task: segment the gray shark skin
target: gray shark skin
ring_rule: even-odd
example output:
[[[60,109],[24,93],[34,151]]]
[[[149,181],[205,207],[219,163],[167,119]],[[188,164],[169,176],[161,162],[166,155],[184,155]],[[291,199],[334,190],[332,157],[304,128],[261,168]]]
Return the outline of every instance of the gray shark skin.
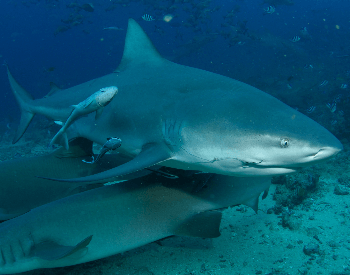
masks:
[[[92,142],[82,138],[78,138],[70,142],[70,149],[67,151],[62,148],[44,156],[25,158],[21,158],[0,163],[1,184],[0,185],[0,220],[6,220],[27,212],[31,209],[50,202],[72,194],[78,193],[80,190],[81,183],[56,183],[35,177],[38,173],[56,177],[77,177],[86,176],[105,171],[114,167],[122,164],[130,160],[130,158],[120,156],[106,155],[97,164],[86,164],[82,160],[93,155],[92,148]],[[150,171],[144,170],[134,174],[120,178],[120,180],[127,180],[135,177],[147,175]]]
[[[207,187],[194,194],[189,191],[193,187],[190,180],[167,180],[162,177],[148,176],[116,185],[106,186],[70,196],[34,209],[23,215],[0,224],[0,274],[9,274],[18,273],[40,268],[48,268],[68,266],[95,260],[126,251],[172,235],[200,237],[205,238],[218,237],[221,218],[221,211],[215,211],[232,205],[246,204],[257,209],[258,195],[270,186],[270,178],[265,177],[253,178],[239,178],[214,174],[207,183]]]
[[[119,90],[118,99],[110,102],[97,122],[91,115],[74,122],[76,136],[84,137],[102,145],[108,137],[117,136],[123,140],[123,145],[117,150],[134,158],[130,162],[102,173],[76,179],[52,179],[61,181],[86,182],[102,180],[109,181],[116,177],[159,164],[169,167],[235,176],[266,176],[292,173],[299,169],[328,159],[338,153],[343,148],[340,142],[328,131],[319,124],[273,97],[247,84],[213,73],[173,63],[161,57],[145,33],[134,20],[130,18],[127,32],[122,60],[117,70],[113,73],[55,93],[46,98],[34,100],[14,79],[8,70],[10,83],[16,99],[22,110],[21,122],[14,140],[16,142],[24,133],[34,114],[41,114],[55,120],[66,121],[71,111],[69,106],[86,98],[102,86],[117,86]]]

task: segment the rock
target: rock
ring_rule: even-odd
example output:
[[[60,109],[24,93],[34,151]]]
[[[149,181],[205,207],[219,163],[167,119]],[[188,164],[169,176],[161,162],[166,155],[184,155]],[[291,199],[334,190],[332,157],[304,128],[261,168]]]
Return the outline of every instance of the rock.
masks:
[[[342,187],[341,188],[338,184],[336,187],[335,185],[334,194],[337,195],[348,195],[349,193],[349,191],[348,191]]]
[[[312,243],[308,243],[310,244],[305,245],[303,249],[304,254],[310,256],[314,254],[320,254],[320,248],[318,244]]]

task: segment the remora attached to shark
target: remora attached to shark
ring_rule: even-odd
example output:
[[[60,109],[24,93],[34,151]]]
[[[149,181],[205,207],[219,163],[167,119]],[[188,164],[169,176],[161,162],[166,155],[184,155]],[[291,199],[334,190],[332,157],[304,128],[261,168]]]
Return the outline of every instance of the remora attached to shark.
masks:
[[[47,268],[67,266],[86,262],[106,257],[129,250],[172,235],[177,235],[210,238],[220,236],[219,227],[221,219],[221,213],[217,210],[239,204],[245,204],[257,210],[258,195],[270,186],[270,178],[266,177],[250,178],[241,178],[214,174],[207,182],[207,188],[203,188],[197,194],[190,193],[193,187],[192,178],[188,179],[169,180],[152,175],[115,185],[102,187],[67,197],[34,209],[23,215],[0,224],[0,274],[12,274],[40,268]]]
[[[68,138],[66,132],[70,125],[74,123],[74,121],[83,116],[91,113],[96,112],[95,118],[98,119],[101,115],[103,111],[104,107],[108,105],[114,97],[118,91],[118,88],[114,86],[110,87],[102,88],[93,94],[83,101],[76,105],[71,106],[74,108],[72,112],[59,131],[54,137],[50,143],[50,147],[60,139],[63,140],[62,143],[67,150],[69,149],[68,142]]]
[[[130,18],[127,31],[124,51],[121,63],[115,72],[68,89],[59,91],[46,98],[34,100],[14,79],[8,70],[11,87],[22,111],[21,121],[14,142],[22,136],[36,112],[54,120],[66,121],[71,112],[70,105],[83,100],[102,87],[115,86],[119,88],[118,100],[112,101],[105,109],[99,120],[95,122],[91,115],[75,122],[76,136],[84,137],[102,145],[108,137],[117,136],[123,140],[123,144],[118,150],[132,157],[130,162],[99,174],[76,179],[55,179],[62,181],[78,181],[83,182],[103,180],[108,181],[116,177],[149,167],[158,163],[168,167],[207,172],[235,176],[260,176],[284,174],[294,172],[300,168],[328,159],[342,150],[342,145],[330,132],[312,120],[273,97],[247,84],[213,73],[173,63],[161,57],[145,33],[134,20]]]

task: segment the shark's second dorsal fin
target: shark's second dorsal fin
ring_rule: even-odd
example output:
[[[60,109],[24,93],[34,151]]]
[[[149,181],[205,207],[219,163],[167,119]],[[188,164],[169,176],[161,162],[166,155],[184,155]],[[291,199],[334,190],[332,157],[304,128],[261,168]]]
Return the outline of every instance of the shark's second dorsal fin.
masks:
[[[50,89],[49,93],[45,96],[43,97],[45,98],[49,97],[55,93],[61,90],[55,83],[51,82],[50,83]]]
[[[147,35],[137,22],[133,19],[129,19],[125,42],[124,50],[121,62],[115,72],[123,71],[128,67],[135,65],[142,64],[150,64],[151,66],[160,65],[165,61],[158,52],[151,41]]]

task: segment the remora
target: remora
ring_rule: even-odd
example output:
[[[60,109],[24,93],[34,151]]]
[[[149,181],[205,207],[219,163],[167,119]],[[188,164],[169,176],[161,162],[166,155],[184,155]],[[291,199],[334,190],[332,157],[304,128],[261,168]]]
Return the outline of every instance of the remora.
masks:
[[[80,102],[102,87],[117,86],[120,92],[96,122],[92,116],[78,120],[73,124],[77,130],[75,134],[103,145],[107,137],[119,136],[124,142],[118,150],[134,158],[130,162],[96,175],[74,179],[55,179],[62,181],[78,181],[83,182],[103,180],[108,181],[115,177],[130,173],[159,163],[163,166],[235,176],[260,176],[285,174],[293,172],[304,166],[311,165],[330,158],[343,149],[342,145],[331,133],[314,121],[268,94],[242,82],[210,72],[173,63],[161,57],[143,30],[133,19],[129,19],[123,56],[120,64],[115,72],[65,90],[58,91],[45,98],[34,100],[14,79],[8,70],[11,87],[22,111],[21,121],[14,142],[22,136],[35,113],[44,115],[54,120],[66,121],[72,110],[70,106]]]

